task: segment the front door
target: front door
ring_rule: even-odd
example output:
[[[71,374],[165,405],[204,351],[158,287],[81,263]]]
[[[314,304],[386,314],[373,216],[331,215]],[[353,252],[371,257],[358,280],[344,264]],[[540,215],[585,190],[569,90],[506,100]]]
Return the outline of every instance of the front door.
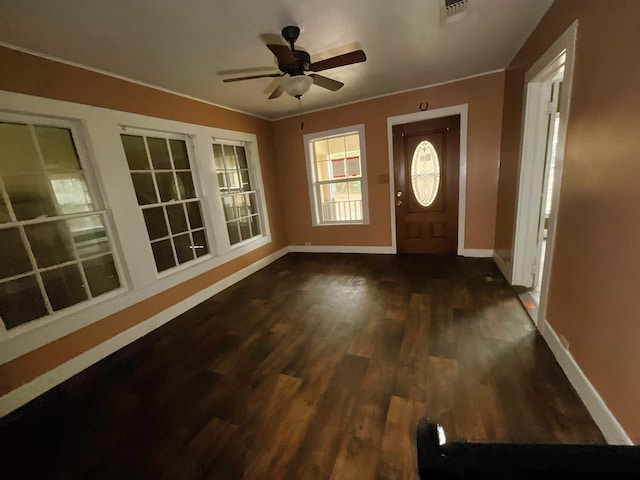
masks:
[[[453,253],[457,252],[459,175],[460,116],[451,116],[402,125],[393,126],[393,137],[397,247],[399,253]]]

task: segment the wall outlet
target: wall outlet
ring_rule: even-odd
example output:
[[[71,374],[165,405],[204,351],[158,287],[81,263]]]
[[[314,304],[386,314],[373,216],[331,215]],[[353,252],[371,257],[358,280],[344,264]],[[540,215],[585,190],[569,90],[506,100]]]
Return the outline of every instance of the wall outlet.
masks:
[[[567,350],[569,350],[569,342],[563,335],[559,335],[559,339],[562,346]]]
[[[305,246],[309,246],[312,244],[309,242],[305,242]]]

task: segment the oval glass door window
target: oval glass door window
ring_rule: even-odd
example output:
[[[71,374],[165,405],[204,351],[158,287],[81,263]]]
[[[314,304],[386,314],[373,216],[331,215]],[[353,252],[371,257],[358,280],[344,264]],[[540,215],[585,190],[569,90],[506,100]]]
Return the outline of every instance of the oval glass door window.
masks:
[[[411,163],[411,181],[413,193],[419,204],[424,207],[429,207],[434,201],[440,188],[440,165],[438,155],[435,149],[431,143],[425,140],[419,143],[414,151]]]

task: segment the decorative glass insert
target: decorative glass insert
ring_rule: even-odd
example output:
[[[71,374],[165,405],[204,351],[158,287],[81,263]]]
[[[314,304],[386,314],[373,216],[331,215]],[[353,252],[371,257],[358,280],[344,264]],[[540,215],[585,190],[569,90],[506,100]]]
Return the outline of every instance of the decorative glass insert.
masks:
[[[197,196],[190,164],[186,142],[179,138],[124,134],[120,134],[125,152],[138,202],[143,214],[156,265],[157,271],[161,272],[194,260],[209,253],[209,248],[202,216],[201,201]]]
[[[238,145],[230,145],[214,143],[213,150],[219,186],[230,244],[233,245],[262,235],[257,191],[252,187],[250,168],[247,159],[247,154],[244,146]]]
[[[416,199],[421,206],[426,207],[432,205],[436,198],[440,187],[440,165],[438,155],[435,149],[431,143],[425,140],[419,143],[414,151],[411,163],[411,182],[413,193]]]
[[[319,138],[311,141],[310,146],[313,156],[314,185],[320,223],[351,223],[363,221],[362,174],[360,147],[360,137],[358,133],[348,133],[350,134]]]
[[[0,124],[0,264],[0,316],[6,329],[10,329],[120,288],[120,281],[107,234],[105,212],[97,204],[86,179],[71,129],[58,126],[5,122]]]

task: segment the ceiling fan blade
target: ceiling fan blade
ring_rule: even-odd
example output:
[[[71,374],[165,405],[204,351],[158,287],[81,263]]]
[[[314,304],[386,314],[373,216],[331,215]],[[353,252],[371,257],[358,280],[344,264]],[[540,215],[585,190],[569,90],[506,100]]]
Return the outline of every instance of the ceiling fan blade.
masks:
[[[284,89],[282,85],[283,84],[281,84],[276,87],[276,88],[271,94],[268,98],[269,99],[274,99],[279,97],[284,93]]]
[[[366,56],[363,50],[358,50],[347,53],[316,62],[312,63],[309,68],[310,71],[316,72],[338,67],[362,62],[366,61]]]
[[[274,73],[270,74],[266,74],[249,76],[223,79],[223,82],[233,82],[252,79],[262,78],[275,77],[279,77],[283,75],[285,75],[281,73]]]
[[[332,91],[337,91],[345,85],[343,83],[321,75],[313,74],[308,75],[313,79],[314,84]]]
[[[297,60],[288,46],[279,44],[267,44],[267,48],[275,55],[280,65],[297,65]]]

